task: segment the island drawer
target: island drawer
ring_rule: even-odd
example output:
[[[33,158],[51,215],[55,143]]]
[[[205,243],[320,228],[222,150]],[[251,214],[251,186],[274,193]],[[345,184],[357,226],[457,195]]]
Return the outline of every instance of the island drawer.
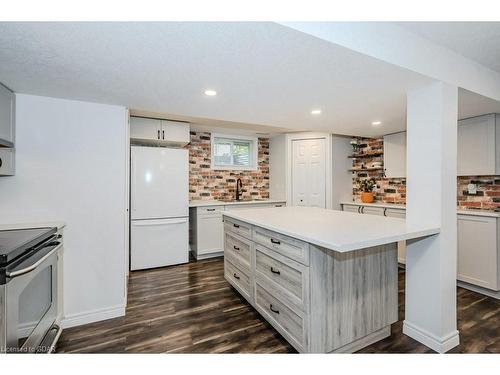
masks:
[[[231,232],[225,231],[225,255],[230,255],[236,258],[250,269],[251,259],[251,246],[252,242]]]
[[[251,283],[249,275],[238,267],[233,264],[228,258],[225,258],[224,263],[224,271],[225,279],[241,293],[247,300],[247,301],[251,302],[251,294],[252,296],[251,287]]]
[[[252,236],[252,232],[251,225],[234,219],[225,217],[224,220],[224,227],[226,231],[232,232],[237,234],[250,240]]]
[[[253,226],[253,240],[287,257],[309,266],[309,247],[308,243],[301,241],[285,235],[281,234],[259,227]]]
[[[294,311],[285,304],[269,293],[260,283],[256,283],[256,299],[255,303],[258,310],[264,317],[270,323],[300,352],[305,351],[306,345],[306,327],[307,327],[305,315],[303,313]]]
[[[273,291],[273,295],[277,295],[288,302],[301,309],[307,312],[308,300],[308,282],[309,272],[308,267],[281,255],[260,245],[256,245],[255,250],[256,277],[268,285],[268,289]]]

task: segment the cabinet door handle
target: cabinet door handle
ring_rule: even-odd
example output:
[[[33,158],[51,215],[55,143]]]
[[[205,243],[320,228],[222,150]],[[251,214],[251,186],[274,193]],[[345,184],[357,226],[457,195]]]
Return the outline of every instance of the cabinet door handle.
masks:
[[[361,208],[361,213],[364,214],[364,206],[359,207]]]
[[[277,314],[281,313],[278,311],[280,310],[274,309],[272,304],[270,304],[269,307],[272,312]]]
[[[271,272],[275,274],[280,275],[280,271],[279,270],[275,270],[272,266],[270,268]]]
[[[157,133],[157,138],[160,139],[160,130],[158,130]]]
[[[272,238],[270,239],[271,243],[276,244],[278,244],[279,246],[280,242],[281,241],[276,240]]]
[[[233,227],[238,228],[241,226],[237,224],[235,224],[233,223]]]
[[[208,209],[206,210],[208,211],[215,211],[215,208],[210,208]]]
[[[386,216],[388,215],[386,213],[387,209],[387,208],[384,208],[383,215]]]
[[[164,141],[165,137],[165,132],[166,131],[162,130],[162,138]]]
[[[358,206],[358,210],[357,208],[358,213],[362,213],[360,212],[361,206]]]
[[[239,251],[241,249],[235,245],[233,245],[233,247],[234,249]]]
[[[241,278],[235,273],[233,274],[234,278],[239,280]]]

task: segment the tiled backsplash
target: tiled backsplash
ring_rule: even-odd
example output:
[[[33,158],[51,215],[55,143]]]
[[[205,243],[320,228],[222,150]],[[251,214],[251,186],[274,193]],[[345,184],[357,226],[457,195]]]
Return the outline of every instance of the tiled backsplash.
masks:
[[[463,209],[500,210],[500,176],[468,176],[468,177],[457,177],[457,204],[459,209]],[[360,177],[372,177],[376,179],[377,186],[374,192],[376,201],[386,203],[400,204],[404,205],[406,202],[406,179],[383,178],[383,170],[375,170],[377,171],[355,172],[353,178],[353,197],[356,201],[360,201],[360,193],[355,186],[356,175]],[[374,161],[383,161],[383,139],[357,138],[353,138],[362,147],[358,149],[358,153],[365,154],[377,153],[376,157],[353,159],[353,169],[364,166],[368,166]],[[468,193],[467,185],[471,183],[477,185],[477,190],[475,194]]]
[[[500,176],[472,176],[470,177],[458,177],[457,186],[457,196],[459,209],[474,209],[491,210],[500,209]],[[468,184],[472,184],[476,185],[476,193],[472,194],[468,192]]]
[[[370,177],[375,179],[377,185],[374,191],[375,200],[379,202],[404,205],[406,201],[406,180],[403,178],[385,178],[383,169],[376,170],[353,172],[353,197],[356,201],[360,201],[360,196],[361,192],[356,187],[356,178]],[[353,138],[354,141],[357,141],[358,147],[355,153],[359,155],[376,155],[372,157],[353,158],[353,169],[370,167],[373,162],[379,162],[383,163],[383,139],[359,138]]]
[[[235,198],[236,182],[237,178],[241,178],[243,186],[243,192],[242,199],[255,198],[269,198],[269,138],[258,138],[258,169],[254,171],[246,171],[228,170],[224,171],[211,169],[211,133],[207,132],[191,132],[191,141],[189,151],[189,200],[225,200]]]

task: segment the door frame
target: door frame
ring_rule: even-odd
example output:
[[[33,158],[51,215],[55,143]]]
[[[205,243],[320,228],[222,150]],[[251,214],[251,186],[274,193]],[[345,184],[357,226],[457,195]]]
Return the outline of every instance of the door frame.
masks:
[[[302,132],[298,133],[287,134],[286,143],[286,189],[286,199],[288,204],[292,205],[293,200],[292,191],[293,151],[293,141],[317,139],[325,139],[325,208],[332,209],[332,135],[328,133],[312,132]]]

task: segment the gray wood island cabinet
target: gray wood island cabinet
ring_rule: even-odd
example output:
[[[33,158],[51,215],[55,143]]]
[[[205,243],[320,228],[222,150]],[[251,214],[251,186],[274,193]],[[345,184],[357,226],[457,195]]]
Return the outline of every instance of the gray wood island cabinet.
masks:
[[[310,353],[353,352],[390,335],[390,325],[398,320],[398,309],[397,240],[415,238],[437,233],[438,229],[410,230],[402,219],[384,218],[385,223],[376,222],[368,216],[360,220],[360,215],[337,211],[303,207],[285,207],[224,213],[224,252],[225,278],[254,308],[300,352]],[[370,228],[363,233],[356,233],[361,227]]]

